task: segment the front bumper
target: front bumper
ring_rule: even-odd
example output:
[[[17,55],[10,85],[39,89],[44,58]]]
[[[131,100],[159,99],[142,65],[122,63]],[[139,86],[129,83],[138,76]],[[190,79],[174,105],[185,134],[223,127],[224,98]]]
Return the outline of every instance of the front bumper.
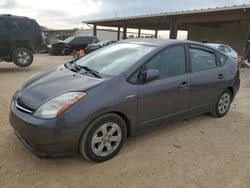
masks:
[[[28,114],[17,109],[13,101],[12,100],[10,109],[9,120],[11,125],[14,129],[17,136],[24,144],[30,150],[37,155],[43,157],[58,157],[70,155],[77,153],[78,149],[78,144],[81,136],[82,130],[82,126],[79,124],[67,124],[62,120],[58,118],[47,120],[41,119],[34,117],[30,114]]]

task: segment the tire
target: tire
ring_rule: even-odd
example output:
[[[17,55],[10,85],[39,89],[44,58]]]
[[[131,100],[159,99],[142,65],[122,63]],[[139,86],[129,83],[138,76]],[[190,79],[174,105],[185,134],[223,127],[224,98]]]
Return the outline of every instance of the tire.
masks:
[[[213,116],[216,117],[221,117],[225,116],[230,108],[230,107],[232,100],[232,94],[228,89],[226,90],[222,93],[217,101],[215,106],[213,112],[209,113]]]
[[[63,48],[62,53],[62,55],[69,55],[70,53],[70,49],[68,48]]]
[[[26,67],[30,65],[33,61],[33,56],[32,51],[27,48],[23,47],[19,47],[21,48],[16,48],[12,53],[12,60],[15,64],[16,65],[20,67]]]
[[[102,162],[110,159],[114,157],[121,149],[124,144],[125,139],[127,134],[126,125],[123,119],[119,116],[115,114],[107,114],[98,118],[91,123],[84,132],[80,141],[79,148],[80,153],[87,159],[93,161],[98,162]]]

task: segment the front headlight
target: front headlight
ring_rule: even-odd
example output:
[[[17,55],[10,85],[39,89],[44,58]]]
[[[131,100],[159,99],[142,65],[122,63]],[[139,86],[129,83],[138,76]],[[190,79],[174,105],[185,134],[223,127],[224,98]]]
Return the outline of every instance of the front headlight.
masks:
[[[86,93],[82,92],[70,92],[63,94],[52,99],[42,105],[35,111],[33,115],[36,117],[44,119],[51,119],[59,116],[68,108],[73,104],[85,96],[86,96]]]

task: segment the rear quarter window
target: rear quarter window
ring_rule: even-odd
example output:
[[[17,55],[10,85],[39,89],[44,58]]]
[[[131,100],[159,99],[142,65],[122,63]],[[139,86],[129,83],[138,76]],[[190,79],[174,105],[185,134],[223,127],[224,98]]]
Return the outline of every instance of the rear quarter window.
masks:
[[[0,19],[0,32],[3,32],[8,30],[6,25],[3,20]]]
[[[20,27],[17,21],[10,21],[9,23],[10,29],[15,31],[20,29]]]
[[[189,50],[191,62],[192,70],[192,72],[197,72],[212,69],[217,67],[217,59],[214,53],[212,52],[207,51],[202,49],[194,48],[190,48]]]
[[[39,33],[41,32],[41,28],[40,27],[35,20],[29,19],[10,19],[9,24],[10,28],[13,30],[28,31],[34,33]]]

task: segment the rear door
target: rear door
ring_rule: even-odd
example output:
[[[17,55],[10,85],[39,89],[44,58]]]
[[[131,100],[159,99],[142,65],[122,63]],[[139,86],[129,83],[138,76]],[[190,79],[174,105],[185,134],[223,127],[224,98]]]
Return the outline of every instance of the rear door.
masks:
[[[191,68],[191,82],[190,105],[190,114],[199,114],[205,112],[207,112],[212,109],[214,104],[217,100],[218,96],[222,92],[222,88],[224,88],[225,80],[225,73],[224,68],[220,66],[218,59],[214,51],[208,48],[203,47],[194,45],[189,45],[189,57]]]
[[[4,21],[0,18],[0,57],[8,56],[9,54],[9,45],[10,37],[9,35],[7,26]]]
[[[138,113],[139,129],[145,129],[151,126],[155,126],[157,124],[161,124],[170,120],[187,115],[188,111],[189,91],[190,78],[190,74],[186,72],[186,58],[185,49],[184,45],[175,45],[164,50],[155,56],[150,60],[146,64],[146,70],[155,69],[159,70],[160,75],[159,79],[139,85]]]

